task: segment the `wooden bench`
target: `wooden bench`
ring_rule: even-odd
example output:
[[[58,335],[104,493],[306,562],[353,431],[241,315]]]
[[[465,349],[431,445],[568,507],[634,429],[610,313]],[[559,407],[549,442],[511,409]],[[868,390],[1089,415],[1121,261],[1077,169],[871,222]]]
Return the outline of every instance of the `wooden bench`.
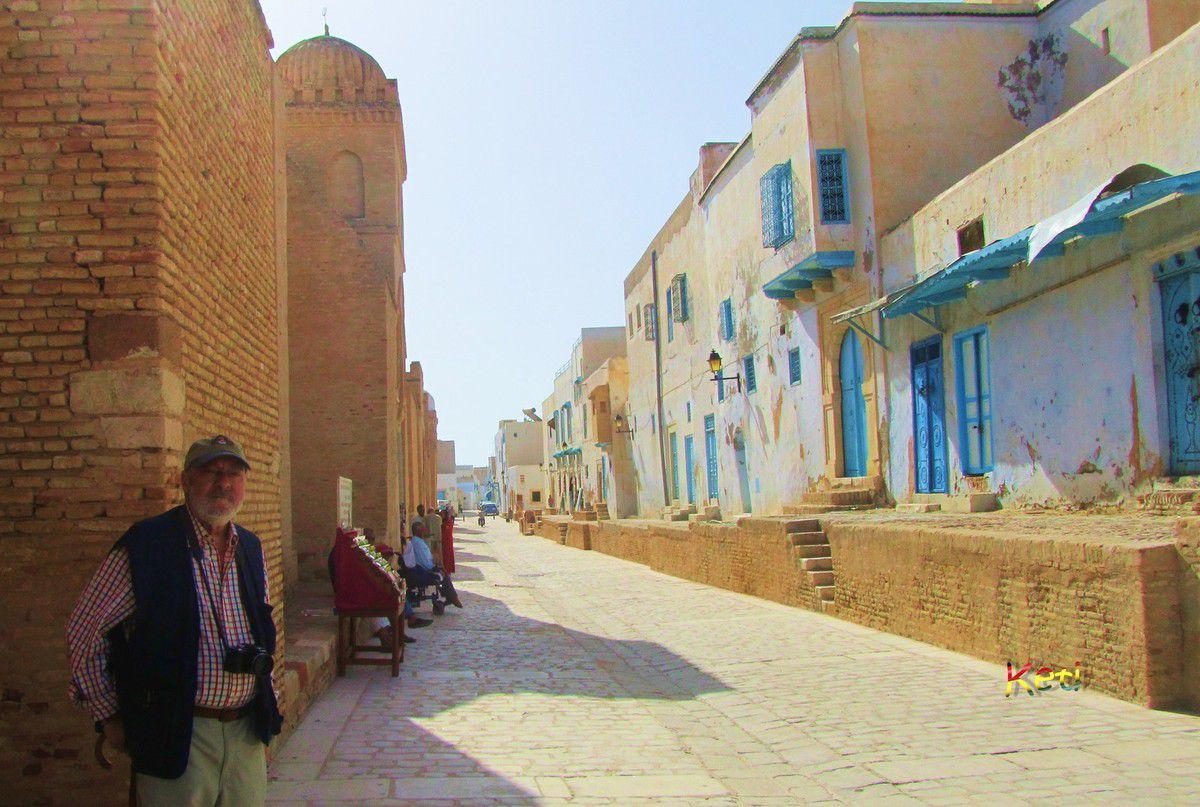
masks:
[[[336,670],[339,677],[345,676],[347,665],[381,666],[390,664],[392,677],[398,677],[400,664],[403,660],[404,652],[405,623],[402,617],[403,599],[398,599],[394,608],[386,609],[334,609],[338,619],[338,630],[336,650]],[[360,618],[379,618],[388,618],[392,626],[392,642],[390,648],[374,645],[359,645],[357,637],[357,623]],[[358,657],[360,652],[379,654],[390,652],[390,656]]]

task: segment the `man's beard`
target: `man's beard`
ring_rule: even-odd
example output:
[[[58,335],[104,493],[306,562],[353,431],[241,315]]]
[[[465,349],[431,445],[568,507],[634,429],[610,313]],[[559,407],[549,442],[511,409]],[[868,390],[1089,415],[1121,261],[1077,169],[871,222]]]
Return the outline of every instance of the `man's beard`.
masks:
[[[188,503],[197,517],[212,524],[218,524],[232,521],[240,509],[240,504],[234,505],[231,499],[225,498],[213,499],[198,497]]]

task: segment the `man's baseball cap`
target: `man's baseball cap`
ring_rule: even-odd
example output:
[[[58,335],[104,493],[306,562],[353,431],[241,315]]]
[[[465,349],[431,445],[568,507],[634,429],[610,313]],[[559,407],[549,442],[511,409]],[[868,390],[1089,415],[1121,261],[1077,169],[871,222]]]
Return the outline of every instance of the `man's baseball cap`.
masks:
[[[249,471],[250,467],[242,448],[235,440],[223,435],[217,435],[212,437],[199,439],[192,444],[186,455],[184,466],[184,470],[189,470],[206,464],[214,460],[225,457],[232,458],[240,461]]]

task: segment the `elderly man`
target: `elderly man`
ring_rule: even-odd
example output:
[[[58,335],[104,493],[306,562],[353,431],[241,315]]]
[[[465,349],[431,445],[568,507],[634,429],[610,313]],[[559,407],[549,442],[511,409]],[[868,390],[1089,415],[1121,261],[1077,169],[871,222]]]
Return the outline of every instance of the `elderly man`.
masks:
[[[271,678],[276,637],[260,540],[232,521],[244,500],[249,466],[241,446],[223,434],[196,441],[186,454],[181,480],[185,503],[163,514],[134,524],[114,546],[84,591],[70,619],[67,634],[74,698],[90,711],[109,745],[131,756],[139,805],[261,805],[266,789],[265,746],[282,725]]]
[[[436,567],[434,555],[425,540],[427,529],[425,522],[417,518],[412,525],[412,536],[406,541],[402,554],[402,561],[405,577],[409,588],[415,590],[436,584],[443,599],[459,608],[463,608],[463,604],[457,594],[449,575]]]

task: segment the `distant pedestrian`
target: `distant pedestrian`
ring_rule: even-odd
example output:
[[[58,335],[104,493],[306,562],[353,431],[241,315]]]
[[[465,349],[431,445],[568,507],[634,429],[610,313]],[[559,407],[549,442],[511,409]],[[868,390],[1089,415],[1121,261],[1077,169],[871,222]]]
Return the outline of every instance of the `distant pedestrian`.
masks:
[[[453,531],[455,520],[454,507],[447,505],[443,518],[441,533],[442,539],[442,568],[448,573],[452,575],[455,571],[454,544]]]

